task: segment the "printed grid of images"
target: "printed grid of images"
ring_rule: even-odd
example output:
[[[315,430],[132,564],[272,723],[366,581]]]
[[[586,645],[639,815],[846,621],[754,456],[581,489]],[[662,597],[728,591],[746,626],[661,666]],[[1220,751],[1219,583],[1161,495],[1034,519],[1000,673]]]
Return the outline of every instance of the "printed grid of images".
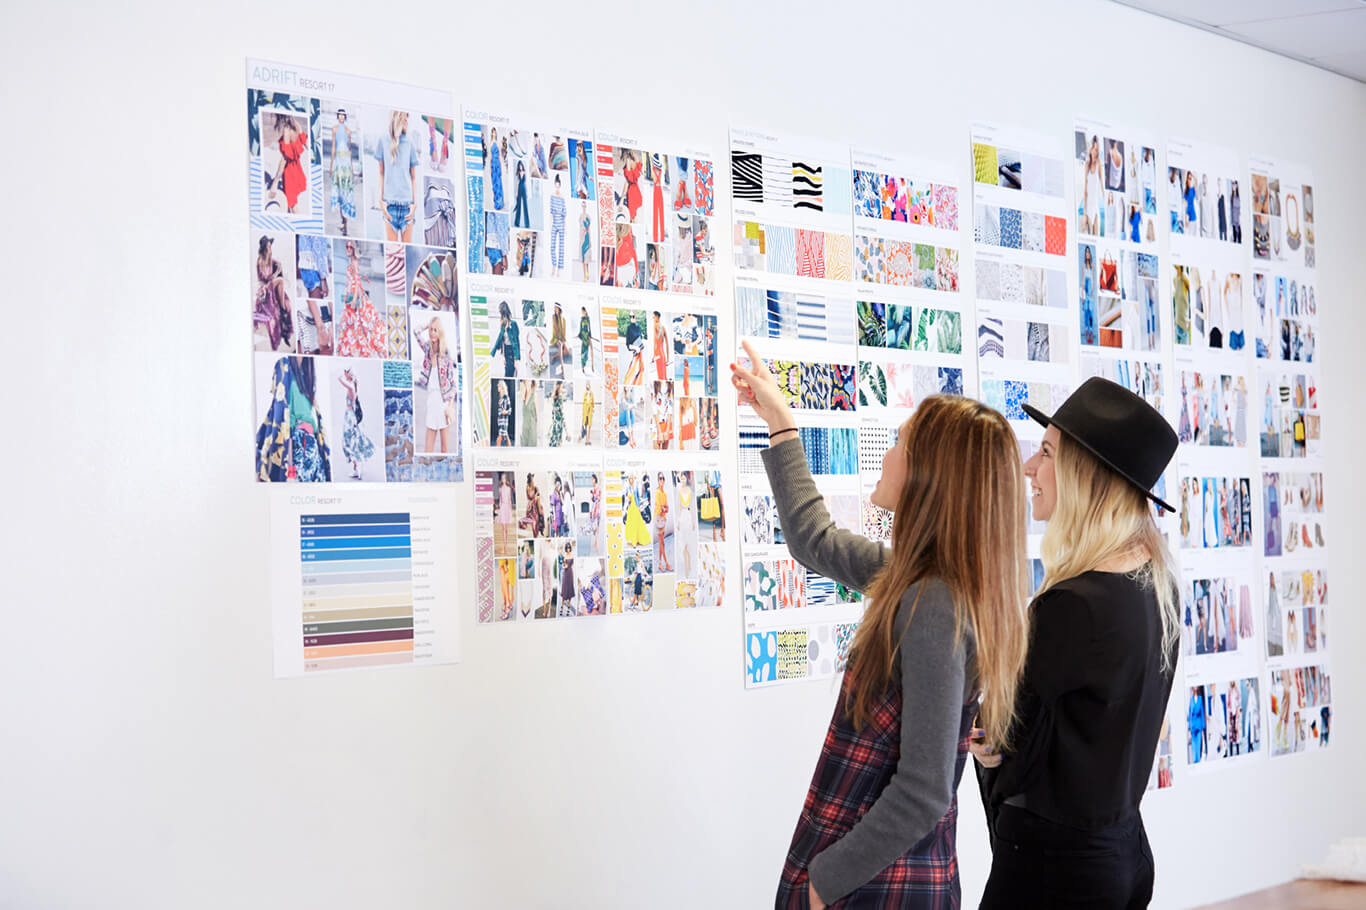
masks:
[[[257,397],[256,470],[258,480],[269,482],[373,482],[456,481],[462,479],[462,337],[451,150],[455,128],[451,117],[417,110],[249,89],[247,93],[253,332]]]

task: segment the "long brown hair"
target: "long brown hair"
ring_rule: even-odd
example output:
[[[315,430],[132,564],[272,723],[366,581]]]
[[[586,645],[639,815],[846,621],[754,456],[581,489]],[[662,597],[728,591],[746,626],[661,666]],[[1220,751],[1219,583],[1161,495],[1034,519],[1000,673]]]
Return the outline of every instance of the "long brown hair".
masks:
[[[981,720],[989,743],[1004,748],[1015,716],[1016,690],[1027,652],[1024,474],[1017,439],[1001,414],[969,398],[937,395],[925,398],[905,427],[906,478],[894,519],[891,557],[869,586],[867,610],[857,632],[849,666],[851,686],[847,707],[851,722],[860,729],[870,717],[876,700],[893,682],[899,641],[908,626],[896,628],[896,614],[905,591],[917,582],[938,577],[948,588],[954,602],[956,637],[960,642],[966,624],[975,635],[977,680],[982,694]]]
[[[1054,463],[1057,499],[1040,546],[1045,573],[1040,594],[1062,581],[1083,574],[1108,561],[1136,551],[1144,552],[1148,561],[1132,574],[1144,585],[1153,587],[1162,628],[1162,668],[1172,672],[1171,650],[1179,634],[1178,607],[1172,557],[1154,518],[1153,511],[1142,491],[1091,455],[1084,447],[1060,433]]]

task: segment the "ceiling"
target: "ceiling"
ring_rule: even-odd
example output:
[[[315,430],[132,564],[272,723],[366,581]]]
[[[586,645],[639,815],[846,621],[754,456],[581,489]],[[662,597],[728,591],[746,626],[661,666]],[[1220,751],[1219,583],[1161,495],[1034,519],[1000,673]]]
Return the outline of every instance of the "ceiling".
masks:
[[[1366,0],[1115,0],[1120,3],[1268,50],[1366,83]]]

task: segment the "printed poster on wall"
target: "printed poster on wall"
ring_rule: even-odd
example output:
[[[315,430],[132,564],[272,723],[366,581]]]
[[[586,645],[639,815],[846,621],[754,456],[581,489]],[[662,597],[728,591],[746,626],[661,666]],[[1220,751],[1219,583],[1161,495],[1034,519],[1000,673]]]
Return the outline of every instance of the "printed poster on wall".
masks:
[[[458,582],[447,571],[455,522],[453,489],[384,488],[343,486],[302,493],[278,487],[270,492],[270,547],[275,677],[285,678],[369,669],[431,665],[458,661]]]
[[[464,388],[455,183],[457,135],[449,93],[250,59],[247,63],[247,139],[256,475],[263,482],[373,482],[458,481],[463,479]]]
[[[1007,126],[979,123],[972,126],[973,218],[977,318],[976,335],[981,399],[1006,415],[1023,441],[1037,442],[1042,431],[1022,410],[1026,402],[1049,414],[1070,394],[1074,381],[1077,330],[1068,271],[1068,208],[1066,184],[1069,166],[1064,145],[1054,138]]]
[[[856,533],[861,528],[858,452],[855,310],[852,276],[853,248],[848,148],[827,141],[789,136],[749,125],[731,128],[730,144],[733,215],[732,253],[738,333],[771,368],[795,413],[808,465],[835,523]],[[746,686],[752,687],[829,677],[841,671],[862,609],[861,595],[798,564],[788,552],[761,454],[768,444],[767,428],[746,405],[737,408],[740,441],[741,571]]]

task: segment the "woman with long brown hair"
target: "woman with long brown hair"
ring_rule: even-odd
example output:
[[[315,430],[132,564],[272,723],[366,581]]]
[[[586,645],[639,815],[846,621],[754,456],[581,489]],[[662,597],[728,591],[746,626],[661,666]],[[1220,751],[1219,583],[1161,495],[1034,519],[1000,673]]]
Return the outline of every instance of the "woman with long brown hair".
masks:
[[[1180,633],[1172,560],[1148,500],[1175,511],[1151,492],[1177,448],[1177,435],[1161,415],[1133,392],[1105,379],[1091,378],[1048,417],[1026,404],[1026,412],[1047,427],[1039,451],[1026,462],[1034,518],[1048,522],[1041,548],[1045,577],[1030,610],[1030,650],[1021,683],[1015,741],[1002,750],[991,732],[970,748],[985,770],[979,773],[993,839],[993,862],[982,908],[1052,907],[1139,908],[1148,906],[1153,887],[1153,862],[1139,810],[1153,762],[1172,684]]]
[[[870,906],[929,907],[956,905],[960,893],[956,857],[956,792],[976,714],[993,740],[1007,740],[1015,715],[1016,688],[1026,653],[1024,480],[1016,437],[1000,413],[965,397],[928,396],[899,430],[895,445],[887,452],[872,503],[895,512],[891,548],[835,526],[811,478],[792,414],[770,372],[746,343],[750,368],[731,366],[737,395],[768,423],[771,443],[763,456],[789,550],[805,567],[866,594],[867,608],[856,636],[833,718],[788,853],[777,896],[778,907]]]

